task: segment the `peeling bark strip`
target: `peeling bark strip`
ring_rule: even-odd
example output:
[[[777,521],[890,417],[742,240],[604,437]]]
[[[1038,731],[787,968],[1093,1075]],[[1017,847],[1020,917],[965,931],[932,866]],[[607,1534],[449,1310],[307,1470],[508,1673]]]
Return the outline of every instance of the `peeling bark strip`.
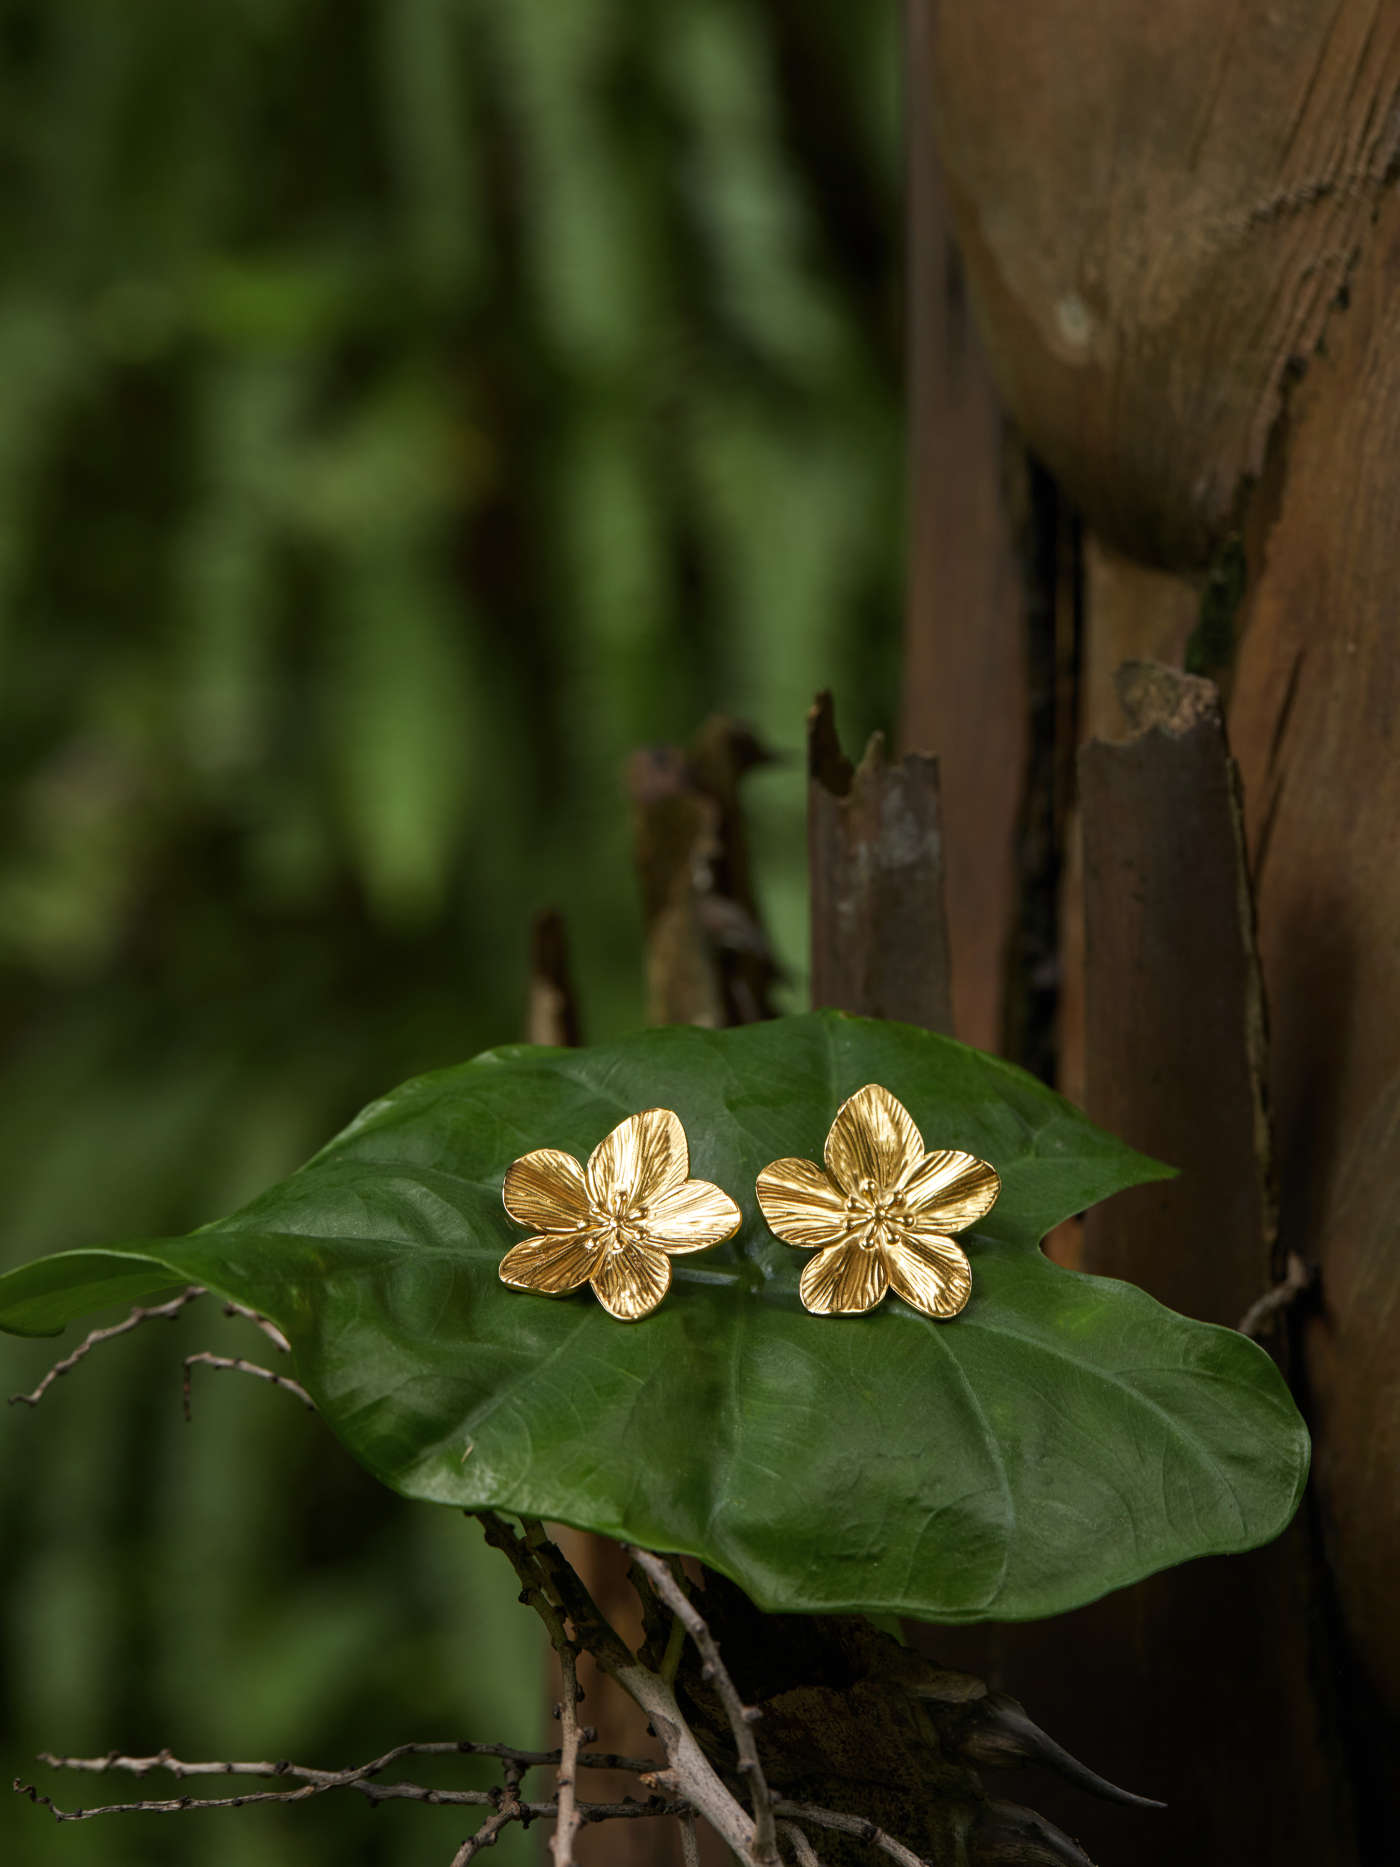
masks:
[[[873,736],[860,767],[854,770],[839,745],[830,693],[821,694],[809,714],[809,851],[811,883],[813,1006],[830,1006],[909,1023],[946,1034],[952,1030],[947,924],[943,896],[943,858],[936,759],[914,754],[889,765],[882,735]]]
[[[1085,1219],[1085,1268],[1138,1281],[1164,1302],[1209,1321],[1233,1324],[1272,1281],[1275,1221],[1265,1104],[1266,1036],[1236,768],[1227,748],[1219,695],[1213,684],[1150,662],[1128,662],[1115,683],[1134,733],[1125,743],[1090,742],[1081,755],[1086,959],[1086,1105],[1094,1118],[1133,1144],[1181,1167],[1183,1178],[1104,1204]]]

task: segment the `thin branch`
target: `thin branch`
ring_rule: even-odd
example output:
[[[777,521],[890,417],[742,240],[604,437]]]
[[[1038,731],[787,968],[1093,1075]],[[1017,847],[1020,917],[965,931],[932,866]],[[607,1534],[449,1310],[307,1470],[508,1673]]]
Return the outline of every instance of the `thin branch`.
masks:
[[[932,1863],[919,1856],[869,1820],[842,1812],[779,1799],[773,1803],[774,1813],[781,1817],[851,1835],[884,1853],[900,1867],[935,1867]]]
[[[333,1790],[352,1789],[374,1803],[397,1800],[456,1807],[495,1807],[501,1792],[440,1789],[410,1782],[374,1783],[356,1774],[342,1777],[329,1773],[316,1773],[329,1779],[305,1781],[300,1788],[286,1791],[256,1791],[225,1798],[200,1798],[187,1795],[67,1810],[59,1807],[49,1796],[16,1778],[12,1785],[13,1791],[50,1810],[59,1822],[81,1821],[119,1813],[181,1813],[189,1811],[304,1801]],[[688,1812],[688,1803],[655,1798],[643,1803],[629,1798],[615,1803],[579,1803],[580,1820],[587,1823],[679,1815]],[[520,1803],[520,1820],[557,1817],[558,1801],[554,1799]]]
[[[562,1689],[559,1710],[561,1732],[560,1759],[556,1775],[556,1792],[559,1810],[551,1845],[554,1867],[573,1867],[573,1847],[579,1824],[576,1796],[576,1778],[580,1741],[577,1707],[580,1694],[577,1677],[575,1649],[567,1637],[561,1619],[553,1616],[558,1632],[550,1632],[561,1672]]]
[[[262,1331],[281,1353],[290,1353],[290,1343],[275,1322],[261,1313],[232,1299],[223,1304],[223,1315],[228,1318],[241,1318],[251,1322]]]
[[[660,1597],[683,1624],[702,1657],[702,1675],[714,1684],[730,1726],[741,1772],[747,1781],[754,1815],[754,1856],[764,1866],[779,1863],[771,1799],[751,1727],[758,1715],[756,1709],[745,1706],[721,1657],[717,1644],[705,1620],[660,1558],[632,1546],[629,1552]]]
[[[295,1380],[240,1357],[226,1357],[207,1351],[202,1351],[186,1356],[183,1366],[182,1398],[185,1421],[191,1422],[191,1372],[194,1365],[205,1365],[217,1370],[230,1370],[253,1376],[295,1396],[308,1410],[317,1411],[315,1403],[305,1389]]]
[[[1278,1313],[1292,1307],[1302,1295],[1313,1287],[1317,1280],[1316,1268],[1305,1263],[1297,1253],[1289,1252],[1286,1259],[1285,1276],[1251,1305],[1237,1325],[1237,1332],[1257,1340],[1271,1332]]]
[[[92,1330],[74,1350],[53,1365],[30,1392],[12,1395],[9,1404],[23,1403],[32,1407],[38,1405],[51,1385],[74,1368],[97,1346],[131,1331],[149,1321],[160,1319],[175,1319],[190,1303],[207,1293],[203,1286],[192,1285],[165,1303],[154,1306],[136,1306],[121,1323]]]
[[[80,1758],[41,1752],[37,1760],[49,1767],[96,1774],[120,1772],[143,1777],[158,1769],[179,1778],[215,1775],[240,1775],[272,1778],[289,1776],[316,1779],[337,1773],[310,1770],[286,1761],[182,1761],[166,1750],[147,1756],[132,1756],[114,1752],[98,1757]],[[400,1744],[351,1774],[370,1776],[403,1757],[472,1755],[501,1759],[521,1770],[559,1765],[560,1750],[528,1750],[497,1743],[476,1743],[465,1739]],[[581,1752],[578,1759],[580,1767],[640,1774],[655,1768],[655,1760],[611,1753]]]
[[[688,1812],[680,1818],[681,1840],[683,1867],[701,1867],[701,1859],[698,1838],[693,1814]]]
[[[796,1858],[797,1867],[823,1867],[820,1858],[813,1848],[810,1841],[802,1829],[790,1822],[778,1823],[778,1828],[790,1845]]]
[[[496,1844],[502,1832],[511,1824],[525,1819],[519,1796],[519,1772],[508,1767],[504,1774],[504,1781],[495,1812],[470,1836],[464,1841],[453,1858],[451,1867],[464,1867],[481,1851]]]
[[[539,1525],[526,1519],[526,1536],[518,1536],[509,1524],[493,1511],[477,1512],[487,1541],[508,1557],[522,1582],[522,1601],[540,1611],[542,1603],[557,1605],[571,1620],[578,1642],[642,1709],[665,1747],[668,1761],[667,1782],[697,1814],[704,1818],[741,1862],[758,1867],[754,1846],[754,1823],[713,1768],[683,1716],[670,1685],[633,1655],[597,1607],[585,1585]]]

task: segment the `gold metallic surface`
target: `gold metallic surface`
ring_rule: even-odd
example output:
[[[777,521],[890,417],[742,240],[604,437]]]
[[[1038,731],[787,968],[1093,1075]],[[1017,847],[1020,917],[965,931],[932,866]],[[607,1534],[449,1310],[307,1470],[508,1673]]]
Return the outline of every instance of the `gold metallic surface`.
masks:
[[[506,1174],[502,1200],[511,1218],[537,1233],[506,1253],[498,1274],[510,1287],[553,1295],[569,1293],[588,1281],[602,1304],[621,1321],[637,1321],[652,1312],[666,1295],[671,1279],[670,1256],[709,1248],[733,1236],[742,1221],[738,1207],[718,1186],[689,1178],[688,1149],[683,1127],[673,1111],[652,1109],[630,1116],[597,1145],[583,1169],[572,1156],[552,1148],[538,1149],[516,1160]]]
[[[802,1273],[801,1294],[805,1306],[815,1314],[859,1314],[876,1306],[891,1287],[905,1302],[936,1319],[947,1320],[963,1310],[972,1291],[969,1259],[949,1235],[966,1229],[988,1213],[1000,1192],[1000,1177],[988,1163],[960,1150],[925,1151],[917,1126],[897,1098],[879,1084],[863,1087],[840,1107],[824,1144],[825,1171],[810,1161],[793,1158],[772,1161],[757,1177],[757,1200],[770,1227],[784,1242],[816,1253]]]

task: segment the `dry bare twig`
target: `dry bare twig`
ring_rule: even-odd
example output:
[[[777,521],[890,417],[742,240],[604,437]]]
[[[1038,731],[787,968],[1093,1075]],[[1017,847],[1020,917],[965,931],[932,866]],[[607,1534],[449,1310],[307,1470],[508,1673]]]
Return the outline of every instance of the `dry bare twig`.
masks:
[[[747,1781],[754,1815],[754,1857],[761,1867],[780,1867],[771,1799],[754,1738],[752,1726],[759,1713],[743,1704],[706,1621],[661,1559],[632,1545],[627,1552],[646,1576],[654,1590],[678,1618],[701,1654],[703,1676],[714,1684],[733,1734],[739,1769]]]
[[[838,1811],[778,1799],[773,1805],[775,1814],[797,1823],[805,1823],[854,1836],[886,1855],[900,1867],[934,1867],[868,1819]]]
[[[494,1813],[484,1821],[476,1831],[465,1839],[454,1856],[450,1867],[465,1867],[481,1851],[496,1844],[504,1830],[515,1821],[523,1823],[527,1820],[519,1796],[520,1769],[508,1765],[503,1773],[503,1784]]]
[[[476,1512],[488,1542],[508,1557],[522,1582],[522,1601],[538,1610],[542,1601],[553,1605],[572,1621],[577,1641],[643,1710],[667,1751],[668,1770],[657,1775],[718,1833],[739,1860],[756,1867],[753,1820],[730,1792],[703,1751],[680,1710],[670,1684],[636,1657],[601,1613],[583,1582],[537,1523],[527,1519],[522,1537],[494,1511]]]
[[[680,1819],[681,1842],[683,1867],[701,1867],[701,1859],[694,1815],[688,1811]]]
[[[354,1771],[338,1773],[311,1770],[286,1761],[182,1761],[166,1749],[147,1757],[112,1752],[100,1757],[81,1758],[41,1752],[37,1760],[51,1768],[94,1774],[120,1772],[141,1778],[158,1769],[179,1779],[202,1776],[237,1775],[271,1778],[284,1777],[373,1776],[403,1757],[481,1756],[499,1759],[518,1770],[559,1765],[561,1750],[530,1750],[498,1743],[477,1743],[466,1739],[401,1743]],[[581,1750],[578,1761],[581,1768],[640,1773],[655,1767],[655,1759]]]
[[[135,1306],[122,1322],[92,1330],[72,1351],[54,1364],[30,1392],[10,1396],[10,1404],[38,1405],[54,1382],[72,1370],[96,1347],[131,1331],[149,1321],[175,1318],[190,1304],[207,1293],[203,1286],[191,1285],[163,1304],[152,1306]]]
[[[299,1789],[284,1791],[257,1791],[225,1798],[200,1798],[187,1795],[64,1810],[36,1787],[14,1779],[13,1791],[50,1810],[60,1822],[82,1821],[119,1813],[181,1814],[188,1811],[304,1801],[336,1789],[353,1789],[374,1803],[397,1800],[418,1802],[436,1806],[494,1807],[501,1792],[440,1789],[410,1782],[375,1783],[355,1774],[340,1777],[333,1773],[297,1772],[331,1779],[304,1781]],[[592,1822],[680,1815],[688,1811],[686,1803],[655,1797],[645,1802],[630,1800],[614,1803],[579,1803],[580,1821]],[[558,1815],[557,1799],[520,1803],[519,1819],[530,1821]]]
[[[205,1365],[217,1370],[235,1371],[257,1378],[293,1395],[309,1410],[316,1411],[316,1405],[307,1391],[294,1379],[240,1357],[228,1357],[201,1350],[185,1357],[183,1365],[182,1400],[185,1420],[188,1424],[192,1420],[191,1401],[191,1373],[194,1365]]]
[[[224,1303],[222,1312],[226,1318],[241,1318],[251,1322],[262,1331],[281,1353],[290,1353],[290,1344],[276,1323],[260,1312],[233,1300],[229,1300]]]
[[[795,1824],[790,1822],[778,1823],[779,1830],[792,1848],[796,1861],[796,1867],[823,1867],[821,1862],[805,1832]]]
[[[458,1851],[455,1861],[469,1861],[512,1823],[560,1815],[559,1799],[521,1801],[518,1782],[526,1769],[560,1762],[560,1753],[517,1750],[507,1746],[451,1741],[399,1745],[355,1769],[327,1771],[285,1761],[236,1762],[232,1761],[185,1762],[164,1751],[145,1758],[114,1754],[93,1758],[68,1758],[45,1754],[39,1759],[50,1766],[98,1774],[119,1771],[142,1778],[156,1769],[181,1778],[213,1775],[295,1779],[298,1788],[247,1792],[227,1797],[178,1796],[64,1810],[34,1786],[15,1780],[14,1790],[49,1810],[58,1821],[79,1821],[116,1813],[184,1813],[192,1810],[250,1806],[257,1803],[302,1801],[335,1790],[352,1789],[373,1802],[408,1800],[437,1805],[491,1808],[492,1814]],[[381,1783],[373,1779],[405,1755],[436,1756],[470,1754],[502,1757],[504,1786],[490,1791],[442,1789],[404,1781]],[[576,1823],[683,1814],[687,1805],[654,1797],[645,1802],[575,1802]],[[579,1752],[577,1765],[593,1768],[638,1768],[649,1760]]]
[[[1262,1340],[1274,1327],[1279,1314],[1293,1306],[1306,1293],[1312,1290],[1318,1280],[1316,1267],[1308,1265],[1298,1254],[1291,1252],[1287,1255],[1284,1277],[1252,1303],[1237,1325],[1238,1332],[1255,1340]]]
[[[577,1677],[575,1644],[570,1640],[561,1611],[542,1594],[536,1596],[532,1603],[543,1620],[560,1668],[562,1689],[557,1711],[561,1729],[560,1757],[556,1773],[557,1818],[550,1849],[554,1867],[573,1867],[573,1846],[580,1820],[575,1790],[580,1738],[577,1710],[580,1693]],[[536,1524],[526,1529],[526,1548],[535,1549],[545,1539],[542,1527]]]

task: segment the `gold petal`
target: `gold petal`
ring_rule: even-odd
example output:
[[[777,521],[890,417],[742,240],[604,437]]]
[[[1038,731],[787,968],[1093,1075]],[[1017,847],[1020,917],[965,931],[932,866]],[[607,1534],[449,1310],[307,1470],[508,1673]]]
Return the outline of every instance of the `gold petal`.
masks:
[[[879,1191],[891,1190],[924,1158],[924,1144],[915,1123],[898,1099],[881,1085],[870,1084],[855,1093],[839,1109],[825,1143],[825,1162],[834,1180],[844,1193],[858,1192],[863,1182],[872,1182]]]
[[[588,1190],[596,1208],[605,1208],[618,1196],[647,1203],[682,1184],[688,1176],[688,1150],[684,1131],[678,1117],[668,1109],[650,1109],[628,1117],[597,1145],[589,1159],[586,1174]]]
[[[881,1301],[888,1287],[888,1275],[880,1252],[852,1244],[839,1244],[819,1252],[804,1268],[800,1288],[803,1302],[809,1311],[818,1314],[858,1314],[869,1310]]]
[[[742,1214],[733,1200],[718,1187],[702,1180],[692,1179],[648,1202],[645,1223],[652,1243],[662,1251],[673,1254],[703,1250],[732,1237],[742,1223]]]
[[[507,1252],[499,1267],[500,1280],[514,1288],[561,1295],[577,1288],[593,1274],[600,1252],[595,1234],[586,1232],[565,1238],[556,1234],[527,1239]]]
[[[824,1170],[805,1159],[785,1158],[770,1163],[758,1175],[755,1192],[766,1222],[777,1236],[796,1248],[811,1249],[830,1246],[840,1242],[850,1227],[843,1194]]]
[[[573,1157],[557,1149],[545,1148],[527,1154],[514,1161],[506,1174],[502,1199],[508,1213],[516,1222],[540,1231],[564,1232],[575,1228],[589,1217],[587,1189],[582,1168]]]
[[[969,1300],[972,1284],[971,1266],[963,1250],[950,1239],[928,1235],[884,1246],[884,1253],[888,1266],[890,1287],[907,1303],[933,1318],[947,1319],[957,1315]]]
[[[986,1215],[997,1200],[1002,1186],[995,1168],[971,1154],[955,1150],[940,1150],[928,1153],[908,1177],[902,1187],[920,1237],[930,1232],[945,1234],[963,1231]]]
[[[592,1286],[600,1301],[615,1318],[624,1321],[636,1321],[651,1313],[666,1296],[671,1280],[671,1265],[663,1252],[645,1247],[629,1246],[618,1252],[606,1252],[593,1270]]]

